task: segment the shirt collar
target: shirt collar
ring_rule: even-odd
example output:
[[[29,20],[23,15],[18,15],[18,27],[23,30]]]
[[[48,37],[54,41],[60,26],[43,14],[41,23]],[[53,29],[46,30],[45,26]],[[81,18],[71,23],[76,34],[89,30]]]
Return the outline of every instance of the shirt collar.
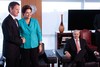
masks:
[[[75,37],[74,40],[76,41]],[[78,40],[79,42],[79,37]]]
[[[10,14],[13,19],[17,19],[11,14]]]

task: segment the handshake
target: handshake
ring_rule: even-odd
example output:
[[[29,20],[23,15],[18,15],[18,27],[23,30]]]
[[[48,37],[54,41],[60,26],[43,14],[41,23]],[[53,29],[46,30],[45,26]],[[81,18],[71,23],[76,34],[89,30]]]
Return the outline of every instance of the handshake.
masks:
[[[22,43],[26,43],[24,42],[26,41],[24,37],[21,37],[22,41]]]

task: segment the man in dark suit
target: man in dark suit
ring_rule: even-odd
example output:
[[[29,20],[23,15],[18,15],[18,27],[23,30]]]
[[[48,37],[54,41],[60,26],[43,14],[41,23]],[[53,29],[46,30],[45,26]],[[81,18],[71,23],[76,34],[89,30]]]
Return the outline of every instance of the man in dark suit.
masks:
[[[94,23],[95,34],[96,38],[95,36],[96,42],[96,44],[98,48],[99,53],[100,51],[100,14],[98,14],[95,16]]]
[[[21,44],[25,43],[25,39],[22,37],[21,39],[20,35],[17,20],[15,20],[15,17],[17,17],[19,12],[20,6],[19,8],[19,3],[15,2],[11,2],[8,7],[8,10],[10,14],[5,18],[2,24],[2,29],[4,38],[3,43],[3,56],[7,57],[6,58],[6,67],[19,67],[20,52],[20,48],[19,50]]]
[[[73,63],[76,63],[76,67],[85,67],[85,61],[84,60],[85,59],[85,56],[87,57],[88,54],[87,54],[87,51],[92,54],[91,55],[93,55],[92,58],[95,59],[94,53],[97,55],[99,55],[99,53],[96,51],[95,52],[89,49],[85,40],[78,37],[80,36],[80,31],[79,30],[76,30],[73,32],[73,38],[70,39],[68,40],[67,40],[66,45],[65,45],[64,52],[67,57],[68,58],[71,59],[71,64],[68,65],[71,67],[70,65],[73,65]],[[94,52],[94,53],[93,53]],[[89,57],[88,58],[89,58]]]

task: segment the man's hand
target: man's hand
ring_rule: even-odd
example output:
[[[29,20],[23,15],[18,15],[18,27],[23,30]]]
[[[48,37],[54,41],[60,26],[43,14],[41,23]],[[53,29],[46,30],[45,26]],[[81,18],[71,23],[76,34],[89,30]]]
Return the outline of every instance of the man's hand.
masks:
[[[95,51],[94,52],[94,53],[96,56],[99,55],[99,52]]]
[[[24,37],[21,37],[23,43],[25,43],[25,41],[26,41]]]
[[[98,32],[100,32],[100,29],[97,29]]]
[[[65,51],[65,56],[69,59],[71,59],[71,54],[67,51]]]

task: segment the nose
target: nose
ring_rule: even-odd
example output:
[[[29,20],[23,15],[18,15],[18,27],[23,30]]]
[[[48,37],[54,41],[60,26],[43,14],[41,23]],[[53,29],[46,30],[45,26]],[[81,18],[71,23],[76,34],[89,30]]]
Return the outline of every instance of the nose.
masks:
[[[19,13],[19,10],[16,11]]]

